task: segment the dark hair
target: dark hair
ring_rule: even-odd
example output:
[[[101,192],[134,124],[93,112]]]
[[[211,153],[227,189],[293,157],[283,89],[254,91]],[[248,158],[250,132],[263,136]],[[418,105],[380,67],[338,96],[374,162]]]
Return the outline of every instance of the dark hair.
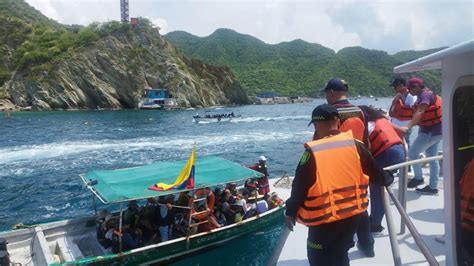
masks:
[[[358,106],[360,107],[367,117],[367,120],[370,121],[375,121],[382,118],[386,118],[381,111],[375,109],[371,107],[365,105]]]

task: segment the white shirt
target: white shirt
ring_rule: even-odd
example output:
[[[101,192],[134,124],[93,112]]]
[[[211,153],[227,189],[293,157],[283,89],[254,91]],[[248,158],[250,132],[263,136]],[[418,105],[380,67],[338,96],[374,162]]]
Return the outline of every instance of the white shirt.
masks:
[[[406,96],[404,103],[406,107],[413,107],[417,99],[417,96],[414,96],[409,93]],[[410,121],[411,120],[403,120],[403,121],[396,118],[391,118],[391,123],[399,127],[404,127],[408,125]]]

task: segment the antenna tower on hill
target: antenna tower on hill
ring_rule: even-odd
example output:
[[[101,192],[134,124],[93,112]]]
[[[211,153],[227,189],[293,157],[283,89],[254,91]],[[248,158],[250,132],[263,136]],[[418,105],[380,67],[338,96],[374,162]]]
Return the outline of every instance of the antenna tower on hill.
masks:
[[[120,0],[121,19],[121,21],[124,23],[128,23],[129,21],[129,0]]]

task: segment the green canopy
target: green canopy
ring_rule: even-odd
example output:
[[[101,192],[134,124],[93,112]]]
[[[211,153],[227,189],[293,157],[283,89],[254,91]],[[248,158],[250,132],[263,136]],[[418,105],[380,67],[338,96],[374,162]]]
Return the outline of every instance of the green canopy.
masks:
[[[102,202],[109,203],[128,201],[134,199],[141,199],[158,196],[177,193],[181,191],[185,191],[190,189],[177,190],[157,191],[150,190],[147,188],[159,182],[172,184],[188,160],[182,161],[168,161],[158,162],[144,166],[122,169],[98,171],[93,171],[81,176],[83,180]],[[241,181],[249,178],[262,177],[261,173],[225,159],[213,156],[196,158],[195,167],[195,188],[199,188]]]

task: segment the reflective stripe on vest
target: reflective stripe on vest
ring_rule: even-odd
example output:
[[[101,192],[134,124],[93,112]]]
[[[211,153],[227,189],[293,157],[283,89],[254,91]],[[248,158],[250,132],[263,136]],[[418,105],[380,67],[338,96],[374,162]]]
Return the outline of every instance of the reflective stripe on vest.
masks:
[[[403,143],[397,132],[395,130],[390,122],[386,118],[382,118],[375,121],[375,126],[374,130],[370,133],[369,138],[370,146],[370,150],[373,156],[377,156],[386,150],[394,145]]]
[[[350,104],[346,105],[336,104],[334,105],[338,111],[341,122],[340,130],[343,132],[347,132],[348,130],[352,130],[352,133],[355,138],[363,142],[365,142],[364,138],[365,134],[365,119],[363,111],[358,107]]]
[[[461,224],[462,228],[470,231],[474,233],[474,159],[471,159],[464,171],[463,175],[460,182],[461,196]]]
[[[442,121],[442,101],[441,97],[435,94],[434,95],[435,99],[434,103],[428,106],[428,107],[423,114],[422,117],[421,121],[419,125],[422,126],[430,126],[441,123]],[[417,107],[419,106],[418,104]]]
[[[305,144],[306,147],[311,149],[316,165],[316,181],[310,188],[303,204],[298,210],[297,217],[297,221],[308,226],[315,226],[320,224],[332,222],[350,217],[360,213],[366,210],[368,205],[367,191],[368,187],[368,177],[363,174],[358,152],[351,130],[337,135],[314,141]]]
[[[413,116],[414,111],[412,107],[409,107],[405,106],[404,101],[400,98],[393,100],[389,113],[390,117],[403,121],[411,120]]]

